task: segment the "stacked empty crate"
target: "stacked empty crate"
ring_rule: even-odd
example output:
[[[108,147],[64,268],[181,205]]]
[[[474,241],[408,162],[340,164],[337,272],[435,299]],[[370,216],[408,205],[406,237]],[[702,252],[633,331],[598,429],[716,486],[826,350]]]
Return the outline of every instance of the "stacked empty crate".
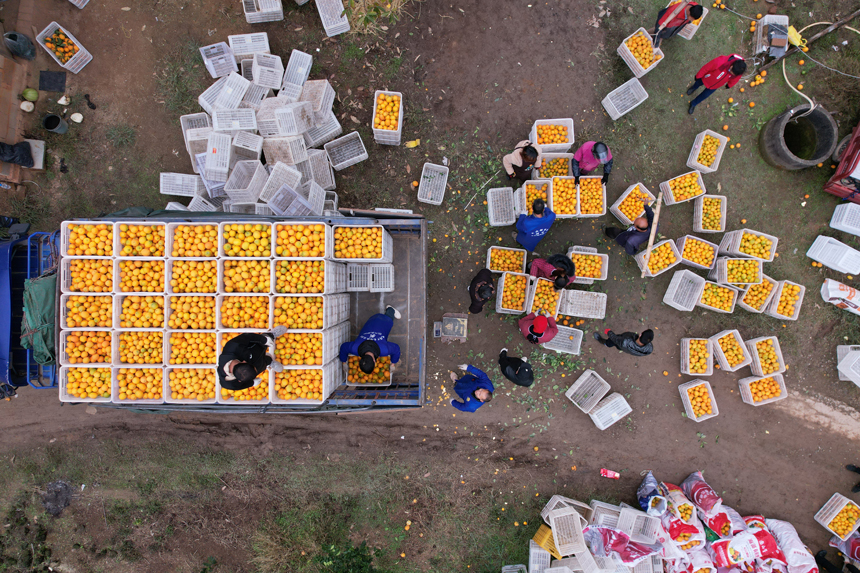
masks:
[[[339,346],[350,337],[346,264],[331,260],[333,235],[331,226],[317,221],[162,222],[150,220],[126,220],[119,222],[92,221],[64,222],[61,229],[60,400],[70,402],[108,402],[139,407],[148,404],[240,405],[284,404],[308,407],[320,406],[344,380],[338,357]],[[259,387],[232,393],[222,389],[215,369],[225,342],[241,332],[267,332],[278,326],[286,326],[289,332],[278,340],[274,356],[286,366],[283,374],[267,370]],[[105,247],[94,255],[76,255],[75,226],[105,228]],[[82,337],[99,340],[106,349],[81,361]],[[124,380],[148,379],[148,385],[137,394]],[[297,304],[311,309],[307,318],[288,310]],[[232,310],[250,306],[254,311],[252,319]],[[97,320],[81,319],[81,310],[103,317]],[[244,283],[235,275],[244,272],[253,274]],[[99,281],[86,280],[88,274],[97,273]],[[391,240],[384,244],[390,257]],[[100,385],[99,376],[109,383]]]

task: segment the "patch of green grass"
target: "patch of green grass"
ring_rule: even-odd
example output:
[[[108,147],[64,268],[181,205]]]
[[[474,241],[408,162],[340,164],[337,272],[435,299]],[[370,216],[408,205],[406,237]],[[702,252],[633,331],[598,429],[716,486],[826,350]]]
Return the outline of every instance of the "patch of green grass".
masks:
[[[403,61],[403,57],[392,57],[385,66],[384,71],[384,75],[387,80],[392,80],[399,72],[402,66]]]
[[[39,189],[28,187],[23,200],[11,198],[9,202],[11,209],[10,215],[19,218],[23,223],[30,223],[32,231],[48,229],[52,213],[51,204]]]
[[[205,87],[203,82],[205,69],[199,51],[200,45],[193,41],[187,41],[169,53],[157,64],[157,95],[163,102],[170,116],[175,117],[177,122],[179,116],[199,111],[197,98]]]
[[[108,128],[106,135],[108,139],[114,147],[118,148],[129,147],[133,146],[136,140],[136,133],[133,127],[127,124],[120,124]]]
[[[364,57],[365,51],[354,43],[350,42],[345,45],[342,56],[342,60],[350,61],[354,62]]]

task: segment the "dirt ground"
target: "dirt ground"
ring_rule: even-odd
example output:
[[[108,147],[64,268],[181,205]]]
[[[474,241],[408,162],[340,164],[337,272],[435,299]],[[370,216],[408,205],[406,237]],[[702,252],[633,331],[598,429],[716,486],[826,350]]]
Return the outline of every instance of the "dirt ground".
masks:
[[[156,208],[166,201],[152,185],[154,171],[189,171],[178,120],[159,101],[156,75],[166,53],[183,41],[226,41],[227,34],[266,30],[275,55],[299,48],[316,56],[312,78],[328,77],[338,91],[337,111],[346,131],[358,128],[370,150],[371,159],[337,175],[341,206],[414,208],[430,219],[428,320],[468,307],[466,288],[491,243],[514,247],[509,228],[488,228],[481,192],[469,207],[469,199],[499,166],[500,155],[526,135],[535,118],[573,117],[578,141],[601,137],[617,157],[608,193],[610,205],[631,182],[642,181],[650,188],[681,172],[696,132],[730,122],[732,141],[743,142],[742,151],[726,153],[719,172],[705,177],[706,186],[730,197],[729,229],[747,227],[780,236],[779,259],[764,269],[769,276],[792,279],[808,287],[800,322],[784,322],[739,311],[729,316],[706,312],[680,313],[661,303],[672,273],[643,282],[633,262],[600,238],[600,223],[615,224],[614,217],[558,222],[537,252],[545,255],[576,245],[594,246],[610,254],[610,280],[591,288],[609,295],[606,320],[586,322],[582,356],[535,353],[520,337],[512,320],[493,313],[470,317],[468,344],[447,346],[428,338],[428,404],[419,411],[339,415],[276,416],[147,415],[58,404],[55,393],[23,389],[0,420],[6,453],[92,439],[94,453],[105,440],[119,440],[130,447],[167,440],[249,454],[336,455],[349,462],[389,455],[425,464],[440,472],[480,462],[511,467],[503,489],[533,488],[543,496],[571,490],[597,492],[633,504],[642,469],[653,469],[660,480],[675,481],[700,468],[733,508],[791,521],[811,549],[825,548],[828,537],[812,516],[835,490],[847,495],[855,480],[841,466],[858,461],[860,388],[836,379],[835,345],[859,343],[856,320],[821,302],[817,290],[825,276],[851,283],[844,275],[811,269],[803,255],[817,233],[831,234],[826,225],[836,201],[820,192],[828,168],[786,174],[765,166],[756,149],[757,127],[799,99],[776,86],[756,92],[757,109],[728,115],[721,91],[689,119],[682,94],[693,71],[722,48],[724,36],[743,47],[749,36],[727,14],[716,14],[693,42],[673,39],[665,63],[643,79],[651,97],[640,109],[615,124],[604,114],[599,101],[630,75],[613,50],[638,25],[650,26],[655,2],[630,2],[601,17],[604,2],[553,0],[537,3],[491,0],[416,3],[379,41],[344,36],[325,40],[314,6],[285,3],[286,21],[251,27],[244,22],[239,2],[166,0],[143,3],[103,0],[80,11],[63,1],[38,1],[45,8],[39,30],[52,19],[67,25],[96,57],[79,76],[69,76],[69,92],[90,95],[99,108],[91,112],[79,101],[86,122],[75,130],[76,144],[87,151],[63,174],[41,181],[51,194],[49,223],[151,201]],[[737,380],[748,374],[716,372],[710,379],[721,415],[700,425],[686,419],[676,385],[690,379],[679,374],[679,339],[710,336],[725,328],[739,328],[744,338],[778,334],[788,365],[789,399],[757,409],[740,402]],[[631,403],[633,413],[603,433],[562,394],[585,367],[594,369]],[[422,138],[415,151],[373,145],[369,126],[374,88],[403,91],[407,110],[404,140]],[[464,361],[483,368],[498,382],[495,400],[474,415],[455,413],[448,405],[448,370]],[[441,208],[418,204],[409,186],[424,161],[438,162],[451,160],[450,189]],[[609,327],[619,330],[655,329],[655,355],[638,359],[597,346],[589,332]],[[528,391],[504,382],[493,362],[502,345],[516,355],[530,354],[542,378]],[[245,571],[250,547],[239,540],[228,550],[206,537],[194,541],[200,554],[217,554],[228,570]],[[665,209],[660,233],[672,239],[691,232],[692,204]],[[104,136],[116,124],[132,124],[138,138],[133,147],[118,154]],[[857,122],[856,109],[838,109],[841,134]],[[828,75],[815,71],[824,103],[836,111],[839,103],[825,92]],[[235,505],[233,519],[253,519],[260,507]],[[602,466],[623,472],[619,482],[598,477]],[[811,2],[785,8],[798,16],[815,7]],[[41,50],[34,69],[55,69]],[[101,527],[99,511],[92,512],[92,527]],[[755,4],[745,3],[742,12],[755,12]],[[505,186],[499,178],[486,187]]]

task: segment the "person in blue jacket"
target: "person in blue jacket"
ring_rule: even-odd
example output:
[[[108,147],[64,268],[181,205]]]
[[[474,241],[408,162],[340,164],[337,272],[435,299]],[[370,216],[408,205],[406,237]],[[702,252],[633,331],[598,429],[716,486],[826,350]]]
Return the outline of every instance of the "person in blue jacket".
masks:
[[[452,371],[451,378],[455,383],[454,389],[457,394],[463,401],[451,400],[451,405],[458,410],[465,412],[474,412],[485,403],[491,401],[494,390],[494,386],[486,374],[482,371],[470,365],[462,364],[457,367],[461,370],[469,372],[458,380]]]
[[[553,211],[546,207],[546,203],[541,199],[535,199],[533,203],[533,215],[520,214],[516,226],[518,233],[513,233],[514,239],[529,252],[533,252],[537,246],[550,229],[557,215]]]
[[[376,314],[370,317],[364,324],[358,337],[353,341],[343,343],[340,348],[340,362],[347,362],[349,355],[360,356],[359,367],[364,373],[369,374],[373,372],[378,358],[390,355],[392,364],[398,362],[400,357],[400,349],[398,345],[387,340],[394,323],[394,318],[401,319],[401,313],[391,306],[387,306],[385,314]]]

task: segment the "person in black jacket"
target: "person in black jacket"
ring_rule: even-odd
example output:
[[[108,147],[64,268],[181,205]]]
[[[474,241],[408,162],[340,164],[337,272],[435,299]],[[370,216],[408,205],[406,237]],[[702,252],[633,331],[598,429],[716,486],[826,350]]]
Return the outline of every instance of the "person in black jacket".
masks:
[[[469,292],[471,303],[469,310],[470,314],[478,314],[482,312],[485,304],[494,294],[494,287],[492,271],[483,267],[473,279],[469,287]]]
[[[654,218],[654,212],[648,204],[648,200],[643,198],[645,216],[635,219],[632,226],[625,230],[615,227],[608,227],[604,228],[604,233],[607,237],[615,240],[630,256],[635,256],[642,245],[648,242]]]
[[[653,352],[653,343],[654,334],[651,329],[647,329],[640,335],[634,332],[625,332],[619,335],[615,333],[610,329],[606,329],[604,333],[607,337],[606,339],[602,338],[598,332],[593,332],[593,338],[605,346],[610,348],[615,347],[624,352],[639,357],[649,355]]]
[[[534,380],[533,372],[529,363],[523,359],[507,356],[507,348],[503,348],[500,353],[499,358],[499,362],[500,368],[504,376],[509,380],[520,386],[529,387],[533,384]]]
[[[230,340],[225,344],[218,361],[218,373],[222,388],[236,391],[246,389],[256,385],[255,378],[270,366],[277,372],[283,371],[283,365],[274,360],[274,339],[286,333],[287,329],[282,326],[278,326],[270,333],[263,334],[251,333],[243,333]]]

